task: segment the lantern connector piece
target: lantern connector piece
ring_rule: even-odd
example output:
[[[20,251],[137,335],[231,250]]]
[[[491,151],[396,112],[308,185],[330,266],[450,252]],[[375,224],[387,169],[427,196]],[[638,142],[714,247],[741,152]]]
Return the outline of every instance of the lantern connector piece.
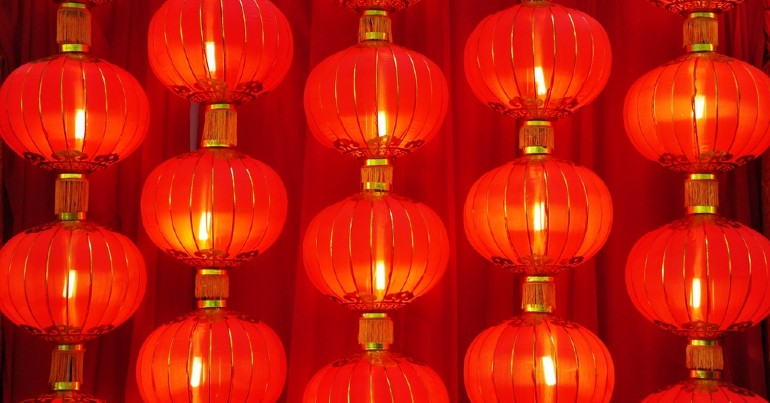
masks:
[[[686,349],[686,365],[690,372],[690,377],[694,379],[720,379],[724,365],[722,348],[717,340],[710,340],[690,339]]]
[[[538,313],[553,313],[556,303],[554,278],[550,276],[526,276],[522,284],[522,308],[525,312]]]
[[[709,173],[695,173],[689,175],[685,182],[685,193],[684,197],[686,210],[688,214],[716,214],[719,203],[718,184],[715,174]]]
[[[59,3],[57,14],[57,42],[61,53],[75,52],[86,53],[90,51],[91,41],[91,13],[89,6],[86,2],[68,1]]]
[[[64,221],[73,221],[85,219],[88,210],[89,190],[89,182],[84,174],[76,173],[61,173],[57,175],[55,183],[55,213],[58,219]]]
[[[519,147],[524,155],[539,154],[552,154],[554,146],[554,130],[551,122],[544,120],[529,120],[524,122],[519,131]]]
[[[221,269],[198,269],[195,279],[195,296],[197,300],[197,308],[225,308],[227,300],[229,297],[229,276],[227,270]]]
[[[718,21],[714,12],[693,12],[688,14],[683,26],[683,45],[688,52],[711,52],[715,51],[718,44]]]
[[[388,158],[377,158],[375,159],[366,159],[361,169],[361,182],[363,191],[372,192],[378,192],[385,193],[390,192],[392,188],[393,172],[393,167]]]
[[[226,103],[219,103],[217,104],[207,104],[204,108],[204,126],[201,144],[202,147],[233,147],[237,146],[237,111],[234,104]]]
[[[360,17],[358,39],[359,43],[364,43],[370,41],[383,41],[392,42],[392,36],[391,19],[387,11],[381,10],[365,10]]]
[[[80,390],[83,379],[83,366],[85,349],[82,344],[61,344],[55,346],[52,352],[52,358],[49,384],[51,391],[75,391]]]
[[[362,350],[369,351],[376,351],[387,350],[393,343],[393,334],[394,332],[392,319],[385,313],[363,313],[359,319],[359,329],[358,340]]]

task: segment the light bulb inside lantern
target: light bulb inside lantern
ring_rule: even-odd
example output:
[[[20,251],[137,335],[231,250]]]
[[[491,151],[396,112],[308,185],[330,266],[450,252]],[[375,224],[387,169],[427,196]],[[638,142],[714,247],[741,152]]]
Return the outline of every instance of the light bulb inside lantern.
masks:
[[[379,137],[383,137],[387,136],[387,113],[384,111],[378,111],[377,118],[378,135]]]
[[[203,367],[202,362],[202,358],[198,356],[193,357],[192,367],[190,373],[190,385],[192,388],[196,388],[200,387],[201,383],[202,371]]]
[[[214,41],[206,41],[205,44],[205,50],[206,60],[208,68],[210,75],[214,75],[217,71],[216,58],[216,49]]]
[[[66,299],[72,299],[76,291],[77,285],[77,271],[73,269],[69,269],[66,283],[63,289],[62,296]]]
[[[211,216],[211,211],[206,211],[201,214],[199,222],[198,235],[198,240],[205,244],[209,240],[210,236]]]
[[[545,384],[548,386],[556,386],[556,375],[555,368],[553,360],[551,356],[541,356],[541,362]]]
[[[539,97],[544,97],[547,93],[547,89],[545,81],[544,72],[542,66],[535,66],[534,71],[534,76],[536,87],[536,92]]]
[[[374,282],[375,294],[377,300],[381,300],[384,298],[385,290],[387,286],[386,282],[385,263],[381,260],[377,260],[375,264]]]
[[[86,117],[85,113],[85,109],[77,109],[75,112],[75,129],[74,133],[75,143],[75,149],[80,150],[82,149],[83,142],[85,137]]]
[[[535,255],[545,255],[547,223],[547,214],[544,201],[538,201],[532,204],[531,220],[532,236],[531,242],[532,252]]]
[[[701,309],[702,297],[702,293],[701,278],[694,278],[692,281],[692,286],[689,298],[689,303],[691,310],[692,321],[702,320]]]

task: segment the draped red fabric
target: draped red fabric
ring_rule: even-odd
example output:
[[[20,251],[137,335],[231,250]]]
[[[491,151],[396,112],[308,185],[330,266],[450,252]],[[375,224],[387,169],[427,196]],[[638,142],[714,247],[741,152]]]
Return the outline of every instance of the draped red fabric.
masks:
[[[613,356],[616,372],[614,402],[632,402],[688,376],[684,366],[685,340],[647,323],[631,304],[624,283],[625,260],[631,247],[643,234],[682,216],[683,175],[671,173],[638,155],[623,131],[622,108],[627,88],[643,73],[681,54],[681,18],[643,1],[561,0],[562,5],[580,9],[595,17],[607,29],[615,57],[609,84],[596,101],[556,125],[556,155],[582,163],[603,178],[613,196],[616,217],[608,242],[593,260],[557,279],[557,314],[587,327],[603,340]],[[480,175],[516,157],[516,121],[498,115],[475,98],[465,80],[462,60],[466,37],[484,16],[514,4],[509,0],[461,1],[423,0],[394,18],[395,42],[425,54],[442,68],[450,85],[450,110],[439,136],[423,148],[395,162],[394,191],[432,207],[446,223],[452,250],[448,272],[436,288],[393,315],[397,333],[393,350],[428,364],[444,379],[452,402],[468,402],[462,379],[462,359],[475,335],[519,312],[519,280],[480,257],[465,240],[461,211],[468,190]],[[316,213],[358,191],[359,164],[319,144],[308,132],[302,107],[303,86],[310,70],[324,58],[355,43],[357,16],[327,0],[274,0],[292,24],[295,41],[294,63],[285,81],[272,92],[239,109],[239,149],[273,167],[286,184],[290,214],[278,242],[252,263],[233,271],[230,307],[264,321],[281,337],[288,355],[288,379],[283,402],[300,402],[307,382],[317,370],[334,360],[356,352],[356,315],[319,294],[307,279],[301,259],[301,243],[305,228]],[[151,104],[151,129],[142,147],[125,161],[91,176],[91,219],[126,234],[138,244],[147,262],[149,279],[146,299],[134,318],[111,333],[87,345],[85,390],[112,402],[140,402],[134,375],[138,350],[152,329],[193,309],[193,270],[159,251],[144,233],[139,214],[139,197],[144,180],[155,165],[190,148],[190,130],[197,131],[196,108],[169,92],[150,72],[146,51],[147,26],[162,0],[117,0],[94,9],[94,55],[126,68],[146,88]],[[3,0],[0,4],[0,66],[3,77],[23,63],[55,53],[55,3],[50,0]],[[6,239],[22,230],[53,219],[53,175],[33,167],[7,150],[3,151],[4,225]],[[14,402],[45,392],[51,347],[2,319],[2,401]],[[764,0],[750,0],[721,19],[722,51],[756,65],[762,64],[765,50]],[[746,333],[725,339],[727,380],[767,396],[762,328],[756,327]],[[760,221],[758,167],[751,165],[721,178],[723,214],[749,225]]]

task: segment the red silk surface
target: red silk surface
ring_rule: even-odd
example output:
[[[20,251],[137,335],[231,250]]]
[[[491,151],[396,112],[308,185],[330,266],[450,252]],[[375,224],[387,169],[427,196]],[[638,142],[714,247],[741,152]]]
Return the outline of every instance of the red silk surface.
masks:
[[[586,327],[602,339],[612,355],[616,373],[613,402],[637,402],[649,394],[688,377],[684,364],[685,340],[652,325],[632,305],[626,291],[624,268],[631,247],[642,235],[683,215],[681,177],[642,157],[631,144],[623,128],[623,101],[630,86],[646,72],[681,55],[681,18],[643,1],[564,0],[559,3],[589,13],[607,29],[614,57],[611,76],[603,93],[573,116],[556,123],[556,155],[590,168],[602,178],[613,197],[614,223],[606,245],[592,259],[557,278],[557,315]],[[475,26],[488,15],[512,6],[509,0],[464,1],[422,0],[393,17],[394,42],[426,55],[442,69],[449,83],[450,103],[446,121],[436,137],[419,150],[395,161],[394,191],[431,207],[446,224],[451,248],[450,263],[444,278],[423,296],[393,314],[396,329],[394,351],[426,363],[439,374],[447,386],[450,402],[468,402],[462,379],[463,356],[473,340],[481,331],[518,314],[519,288],[513,274],[494,266],[470,247],[462,227],[462,208],[469,190],[479,176],[516,158],[516,123],[479,103],[468,85],[463,68],[464,44]],[[357,351],[355,314],[321,295],[312,285],[303,268],[301,246],[309,221],[324,208],[359,191],[359,164],[320,144],[309,132],[302,106],[305,83],[310,71],[324,59],[356,43],[357,15],[329,0],[275,0],[292,27],[295,47],[293,63],[284,81],[271,92],[239,108],[239,150],[271,166],[279,174],[287,189],[288,213],[283,232],[271,249],[232,272],[230,308],[258,319],[274,329],[285,345],[288,361],[286,387],[280,401],[300,402],[307,383],[321,367]],[[148,266],[148,291],[142,306],[128,323],[87,345],[85,390],[111,402],[139,402],[134,365],[141,344],[155,328],[193,309],[193,271],[155,247],[142,227],[139,209],[140,188],[151,171],[168,158],[189,151],[191,123],[199,133],[188,102],[170,92],[152,73],[147,60],[147,28],[162,0],[115,1],[94,8],[94,42],[91,53],[126,69],[144,86],[151,104],[150,131],[142,147],[120,164],[92,175],[89,219],[122,232],[137,242]],[[0,64],[4,76],[22,63],[55,53],[55,2],[48,0],[9,0],[0,2]],[[4,153],[5,238],[52,219],[53,178],[8,151]],[[45,392],[50,346],[3,321],[3,401],[10,403]],[[763,1],[750,0],[721,19],[721,51],[755,65],[763,63]],[[760,329],[725,339],[726,380],[766,397],[765,374]],[[759,217],[754,164],[723,177],[720,213],[748,225]]]

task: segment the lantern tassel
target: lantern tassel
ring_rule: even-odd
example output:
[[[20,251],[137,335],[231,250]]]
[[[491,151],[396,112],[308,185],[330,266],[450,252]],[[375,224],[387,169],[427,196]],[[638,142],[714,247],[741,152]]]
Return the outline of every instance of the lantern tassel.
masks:
[[[554,148],[554,131],[550,122],[546,121],[526,121],[519,131],[519,148],[523,150],[526,154],[533,153],[548,153]]]
[[[719,205],[718,182],[714,174],[691,174],[685,182],[685,207],[689,213],[715,213],[716,209]]]
[[[693,13],[685,20],[683,28],[683,46],[687,47],[695,45],[699,45],[703,44],[717,46],[718,44],[718,22],[714,13]]]
[[[383,350],[388,349],[393,342],[393,323],[386,313],[363,313],[359,320],[359,330],[358,339],[359,343],[364,350]]]
[[[391,190],[393,177],[393,168],[388,159],[367,159],[364,165],[361,169],[361,181],[363,190],[379,192],[387,192]]]
[[[366,10],[361,17],[359,23],[359,35],[358,37],[359,43],[367,41],[385,41],[392,42],[392,35],[391,20],[386,11],[378,10]]]
[[[230,104],[212,104],[206,106],[205,112],[202,145],[204,147],[233,147],[237,146],[237,112],[234,105]]]
[[[60,45],[84,45],[90,48],[91,42],[91,13],[85,4],[74,2],[63,2],[57,12],[57,43]],[[81,49],[82,52],[88,49]]]
[[[522,309],[526,312],[535,312],[548,313],[553,312],[555,305],[555,286],[553,278],[546,276],[540,277],[534,276],[526,277],[522,285]]]
[[[200,300],[223,300],[229,298],[229,277],[226,270],[214,269],[199,269],[196,274],[195,283],[195,297]]]
[[[52,354],[51,370],[49,380],[49,384],[52,390],[56,391],[79,390],[83,380],[83,368],[84,354],[85,350],[83,345],[77,344],[75,345],[58,345],[53,349]]]
[[[84,219],[88,210],[89,190],[89,183],[86,177],[82,174],[59,174],[55,183],[55,214],[62,220],[73,220]]]
[[[715,341],[709,341],[691,340],[686,349],[686,360],[687,368],[691,370],[708,371],[721,371],[724,365],[722,347]]]

